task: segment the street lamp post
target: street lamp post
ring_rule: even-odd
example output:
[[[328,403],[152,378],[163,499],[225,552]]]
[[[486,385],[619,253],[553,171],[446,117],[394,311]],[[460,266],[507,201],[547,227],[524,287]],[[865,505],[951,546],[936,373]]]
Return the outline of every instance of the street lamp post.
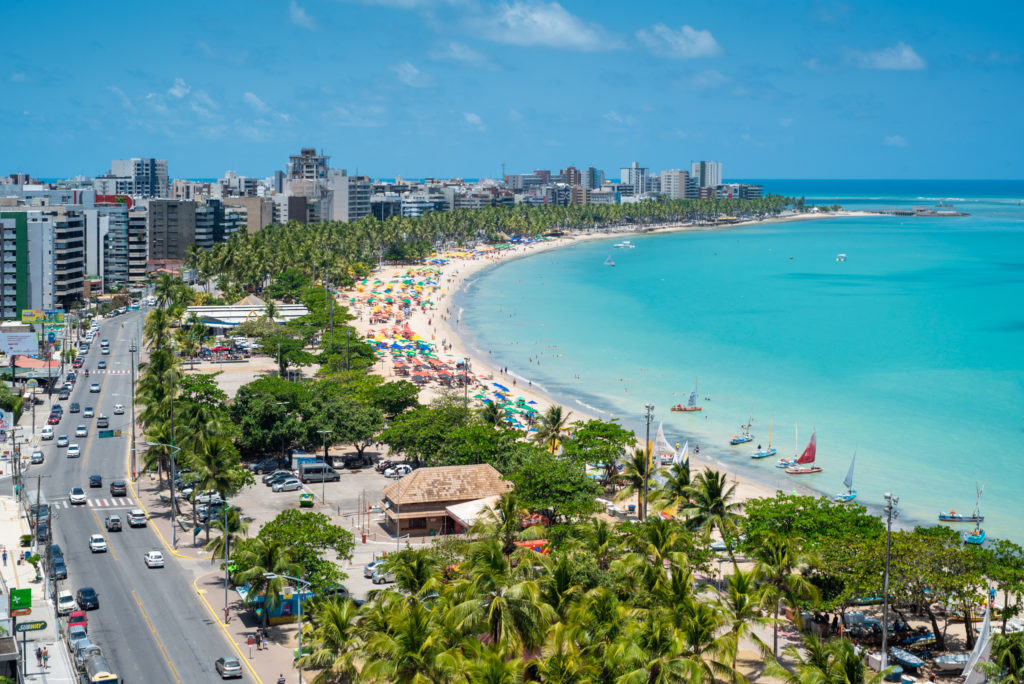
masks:
[[[319,430],[318,432],[322,435],[324,443],[324,463],[328,464],[327,435],[332,434],[334,430]],[[325,490],[326,476],[322,480],[322,502],[325,501],[325,496],[326,488]]]
[[[645,405],[646,435],[646,439],[644,447],[645,460],[644,475],[644,483],[642,509],[642,521],[647,519],[648,496],[649,482],[649,474],[651,465],[650,432],[650,425],[652,418],[653,404],[649,403]]]
[[[170,476],[171,486],[171,505],[172,509],[171,513],[172,531],[172,547],[177,548],[177,527],[176,512],[177,514],[175,491],[174,480],[176,468],[175,467],[175,453],[181,450],[182,447],[169,444],[154,442],[146,442],[149,447],[166,447],[171,449],[171,472]]]
[[[891,530],[893,518],[899,515],[896,509],[899,499],[887,492],[883,495],[887,503],[883,511],[886,518],[887,535],[886,546],[886,556],[883,589],[883,604],[881,668],[884,672],[887,667],[888,656],[887,651],[888,616],[889,596],[888,590],[891,555]]]
[[[271,580],[279,577],[300,583],[298,599],[298,621],[299,625],[298,634],[298,656],[295,660],[298,671],[298,681],[302,683],[302,667],[298,660],[303,656],[302,647],[302,640],[301,636],[302,628],[302,595],[303,589],[308,589],[312,584],[299,578],[281,574],[269,573],[264,573],[264,579]]]

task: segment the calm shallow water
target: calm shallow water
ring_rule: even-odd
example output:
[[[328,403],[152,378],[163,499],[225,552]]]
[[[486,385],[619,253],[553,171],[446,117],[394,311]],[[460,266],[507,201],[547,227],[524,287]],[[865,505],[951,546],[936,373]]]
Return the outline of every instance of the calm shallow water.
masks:
[[[796,483],[830,494],[839,491],[852,454],[858,452],[855,484],[861,504],[880,505],[885,490],[900,495],[904,522],[934,521],[939,510],[973,508],[976,481],[988,484],[982,504],[989,534],[1023,540],[1016,522],[1024,517],[1024,360],[1024,226],[1024,183],[981,184],[967,188],[923,182],[917,186],[846,188],[836,180],[831,187],[807,189],[806,195],[856,208],[935,204],[922,198],[949,198],[971,217],[922,219],[884,217],[850,218],[760,226],[714,232],[635,237],[636,250],[611,249],[614,240],[584,243],[503,263],[475,277],[457,297],[469,344],[552,393],[570,409],[586,407],[619,417],[626,426],[642,431],[643,404],[651,401],[670,441],[699,442],[702,454],[788,490]],[[770,422],[773,442],[783,456],[794,453],[797,424],[801,450],[815,428],[822,474],[793,478],[774,468],[773,460],[751,461],[751,445],[730,447],[727,440],[752,413],[756,442],[767,443]],[[695,415],[668,412],[670,406],[684,401],[697,378],[704,411]],[[766,182],[769,189],[796,195],[800,181]],[[837,253],[849,254],[847,262],[835,262]],[[601,265],[610,254],[616,267]]]

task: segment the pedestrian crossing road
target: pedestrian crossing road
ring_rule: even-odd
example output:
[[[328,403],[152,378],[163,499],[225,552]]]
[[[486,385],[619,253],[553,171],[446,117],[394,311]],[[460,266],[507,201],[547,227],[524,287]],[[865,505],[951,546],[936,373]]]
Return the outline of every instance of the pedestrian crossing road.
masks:
[[[80,508],[84,507],[93,508],[135,508],[139,506],[131,499],[122,497],[108,498],[89,498],[84,506],[80,504],[71,504],[67,497],[51,499],[51,506],[57,508]]]

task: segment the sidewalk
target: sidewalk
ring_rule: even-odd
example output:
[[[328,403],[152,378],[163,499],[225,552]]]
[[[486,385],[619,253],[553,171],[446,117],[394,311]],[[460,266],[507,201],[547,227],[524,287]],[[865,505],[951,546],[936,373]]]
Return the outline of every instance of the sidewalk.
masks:
[[[268,629],[268,649],[261,649],[248,645],[249,637],[255,637],[260,626],[255,616],[246,608],[234,589],[229,590],[227,598],[228,602],[229,622],[224,625],[224,579],[222,571],[214,571],[199,577],[193,585],[220,626],[235,646],[241,658],[260,683],[274,684],[282,673],[289,684],[297,683],[297,671],[292,661],[294,651],[297,647],[297,623],[270,625]]]
[[[45,598],[46,587],[43,582],[36,580],[36,571],[30,564],[17,562],[16,557],[24,550],[20,546],[20,536],[29,532],[28,524],[21,515],[18,503],[13,496],[0,496],[0,543],[7,551],[8,557],[6,563],[0,562],[0,575],[7,590],[28,588],[32,589],[32,614],[16,618],[19,623],[46,621],[46,629],[24,633],[26,653],[24,673],[25,681],[57,684],[77,681],[75,669],[64,641],[60,637],[61,622],[56,615],[53,600]],[[49,654],[49,666],[45,669],[38,665],[34,654],[37,647],[45,647]],[[17,644],[20,651],[23,641],[18,634]],[[0,607],[0,611],[6,612],[6,607]]]

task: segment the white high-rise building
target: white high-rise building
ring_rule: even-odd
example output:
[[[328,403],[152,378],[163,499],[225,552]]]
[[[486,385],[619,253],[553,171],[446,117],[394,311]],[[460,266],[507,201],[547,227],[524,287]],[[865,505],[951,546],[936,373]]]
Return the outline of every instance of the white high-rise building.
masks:
[[[698,194],[696,184],[688,172],[684,170],[673,169],[671,170],[663,170],[660,174],[661,186],[660,193],[669,199],[689,199],[696,198]]]
[[[720,162],[708,161],[700,161],[696,162],[691,162],[691,167],[690,174],[698,187],[715,187],[722,184],[722,165]]]
[[[167,159],[133,158],[132,159],[112,161],[110,173],[95,179],[94,184],[98,194],[126,194],[152,198],[170,198],[170,186]]]
[[[344,169],[329,169],[327,180],[327,188],[331,195],[331,209],[329,215],[323,217],[328,220],[347,222],[359,219],[370,214],[371,208],[370,203],[373,186],[369,178],[364,176],[349,176]]]
[[[650,169],[638,166],[638,162],[634,161],[630,167],[620,169],[620,184],[633,186],[633,195],[638,197],[647,191],[647,179]]]

